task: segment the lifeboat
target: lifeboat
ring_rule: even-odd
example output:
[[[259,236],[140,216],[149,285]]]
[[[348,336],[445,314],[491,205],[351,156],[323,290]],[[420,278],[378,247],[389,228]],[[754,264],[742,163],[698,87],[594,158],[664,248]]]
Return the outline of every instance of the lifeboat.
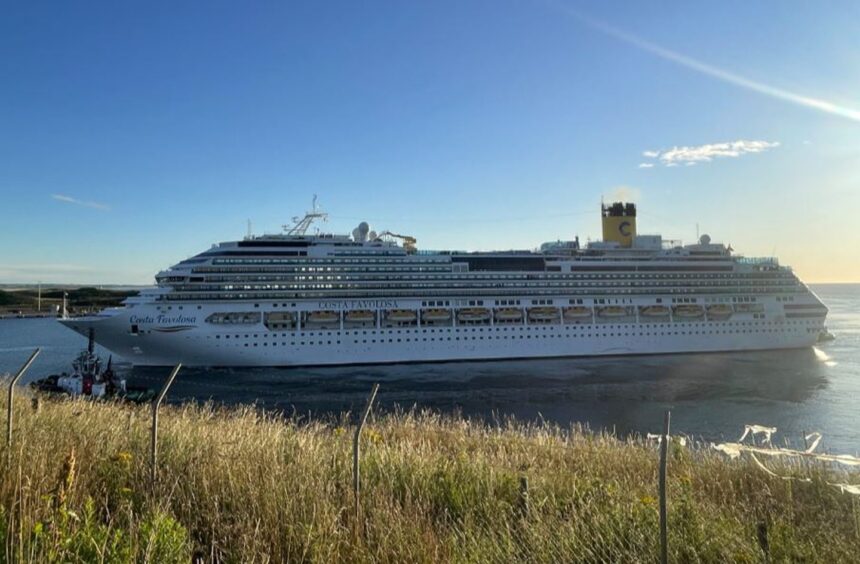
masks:
[[[294,319],[293,313],[289,312],[271,312],[266,314],[266,320],[270,322],[292,322]]]
[[[670,311],[668,307],[660,305],[653,305],[649,306],[641,306],[639,310],[641,316],[646,317],[663,317],[668,316]]]
[[[735,305],[735,311],[743,313],[750,312],[763,312],[764,310],[763,304],[749,303],[741,303]]]
[[[537,307],[535,308],[529,308],[528,313],[529,320],[542,322],[559,320],[559,312],[557,308],[549,307]]]
[[[582,306],[572,306],[570,307],[565,307],[563,310],[563,315],[565,319],[569,319],[573,320],[580,319],[590,319],[592,316],[592,311],[590,308]]]
[[[321,310],[319,311],[312,311],[308,313],[306,319],[307,323],[316,324],[332,323],[339,322],[340,317],[339,312],[328,310]]]
[[[226,312],[222,313],[215,313],[206,318],[207,323],[220,324],[254,324],[260,322],[260,314],[257,312]]]
[[[733,310],[731,306],[727,304],[714,304],[707,307],[707,311],[708,317],[713,318],[717,318],[724,319],[732,316]]]
[[[601,307],[597,309],[598,316],[606,318],[612,318],[623,317],[629,315],[628,311],[625,307],[617,306],[607,306],[605,307]]]
[[[458,311],[457,316],[458,320],[462,322],[477,322],[488,321],[490,318],[490,311],[484,308],[467,308]]]
[[[391,310],[388,312],[386,317],[388,321],[401,323],[406,322],[411,322],[415,321],[417,316],[415,311],[409,310],[397,309],[399,310]]]
[[[421,316],[423,321],[430,322],[448,322],[451,318],[451,311],[447,309],[441,309],[437,308],[435,309],[431,309],[423,310]]]
[[[682,318],[701,318],[704,314],[704,310],[701,306],[695,305],[680,305],[674,307],[674,313],[675,317]]]
[[[369,310],[354,310],[346,312],[345,317],[345,321],[352,322],[366,323],[375,321],[375,315],[373,311]]]
[[[289,312],[270,312],[265,314],[265,323],[268,328],[273,329],[283,329],[292,328],[295,319],[293,313]]]
[[[521,321],[523,317],[523,313],[521,309],[517,308],[500,308],[495,311],[495,317],[496,321],[504,322],[517,321]]]

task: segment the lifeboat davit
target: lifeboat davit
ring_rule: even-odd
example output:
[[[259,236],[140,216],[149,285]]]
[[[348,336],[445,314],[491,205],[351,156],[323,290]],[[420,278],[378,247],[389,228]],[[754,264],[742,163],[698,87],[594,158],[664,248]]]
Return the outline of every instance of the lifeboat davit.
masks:
[[[515,308],[500,308],[495,311],[495,320],[505,322],[510,321],[521,321],[523,317],[523,313],[521,309]]]
[[[557,308],[549,307],[539,307],[535,308],[529,308],[528,312],[529,320],[534,321],[555,321],[559,319],[559,311]]]
[[[345,321],[352,322],[359,322],[363,323],[375,321],[375,315],[373,311],[369,310],[354,310],[352,311],[348,311],[345,315]]]
[[[713,318],[725,319],[731,316],[733,312],[733,310],[731,306],[727,304],[715,304],[707,307],[707,311],[708,317]]]
[[[411,310],[404,310],[400,309],[398,310],[390,310],[386,316],[389,321],[396,322],[410,322],[415,321],[417,316],[415,311]]]
[[[339,322],[340,316],[338,311],[322,310],[320,311],[312,311],[308,313],[306,319],[307,323],[311,323],[318,324]]]
[[[674,313],[675,317],[682,318],[701,318],[704,314],[704,310],[701,306],[695,305],[680,305],[674,307]]]
[[[630,314],[625,307],[617,306],[607,306],[598,308],[597,312],[598,316],[606,318],[611,318],[624,317]]]
[[[443,322],[451,320],[451,314],[450,310],[446,309],[426,309],[428,310],[423,310],[421,316],[423,321],[432,322]]]
[[[668,307],[660,305],[653,305],[649,306],[644,306],[640,307],[640,315],[646,317],[664,317],[669,315],[670,311]]]
[[[490,317],[490,311],[484,308],[466,308],[458,311],[457,316],[458,320],[464,322],[477,322],[488,321]]]
[[[592,316],[592,311],[590,308],[582,306],[573,306],[569,307],[565,307],[563,310],[563,315],[565,319],[577,320],[578,319],[590,319]]]

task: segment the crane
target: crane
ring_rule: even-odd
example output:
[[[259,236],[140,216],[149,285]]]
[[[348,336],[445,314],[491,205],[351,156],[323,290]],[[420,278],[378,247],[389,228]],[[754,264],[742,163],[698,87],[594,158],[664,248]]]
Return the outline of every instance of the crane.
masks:
[[[403,248],[408,252],[416,252],[417,239],[413,236],[405,235],[400,234],[389,231],[384,231],[378,235],[378,238],[381,239],[388,237],[401,240]]]

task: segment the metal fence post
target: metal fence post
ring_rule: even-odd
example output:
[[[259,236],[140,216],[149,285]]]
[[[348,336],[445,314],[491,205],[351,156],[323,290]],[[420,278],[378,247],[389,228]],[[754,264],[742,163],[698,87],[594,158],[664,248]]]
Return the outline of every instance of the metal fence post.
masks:
[[[663,433],[661,437],[660,446],[659,481],[659,506],[660,528],[660,560],[662,564],[667,564],[668,560],[667,509],[667,494],[666,487],[668,452],[668,447],[670,428],[670,411],[666,410],[664,417]]]
[[[527,517],[530,509],[529,490],[529,484],[528,477],[525,475],[520,476],[519,487],[519,496],[520,512],[522,517]]]
[[[7,450],[11,449],[12,439],[13,413],[14,388],[18,381],[29,368],[39,354],[41,349],[40,348],[36,348],[25,363],[19,370],[9,383],[8,392],[7,415],[7,431],[6,442]]]
[[[151,486],[154,488],[156,482],[157,468],[157,444],[158,416],[159,408],[168,390],[181,368],[182,364],[178,363],[173,369],[152,406],[153,411],[152,416],[151,443]]]
[[[770,560],[770,553],[768,537],[768,528],[766,522],[760,522],[757,526],[757,538],[761,549],[762,549],[764,564],[769,564]]]
[[[354,504],[356,524],[356,532],[359,525],[361,511],[360,502],[360,436],[364,425],[366,421],[379,388],[379,384],[375,383],[372,389],[362,416],[355,431],[353,443],[353,476]]]

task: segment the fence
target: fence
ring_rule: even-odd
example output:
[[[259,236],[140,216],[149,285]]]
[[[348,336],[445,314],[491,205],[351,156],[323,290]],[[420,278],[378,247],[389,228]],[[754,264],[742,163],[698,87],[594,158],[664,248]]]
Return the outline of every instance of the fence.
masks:
[[[675,449],[674,444],[681,444],[683,437],[673,437],[670,433],[670,414],[666,411],[662,433],[654,436],[660,454],[654,453],[654,459],[659,459],[657,478],[653,483],[653,491],[656,496],[658,519],[651,533],[655,539],[659,539],[658,550],[653,556],[664,562],[668,561],[670,555],[678,552],[670,546],[670,523],[671,513],[669,484],[673,481],[671,452]],[[363,542],[368,542],[362,507],[366,502],[364,496],[373,495],[373,490],[366,491],[361,485],[362,469],[361,449],[363,432],[368,426],[372,429],[374,425],[369,418],[379,386],[375,384],[362,413],[356,423],[352,441],[353,483],[352,533]],[[802,452],[789,449],[776,449],[769,445],[770,440],[765,438],[765,445],[743,443],[747,436],[752,437],[763,436],[762,428],[751,426],[747,433],[736,442],[716,445],[716,449],[729,455],[758,457],[767,456],[793,456],[830,463],[853,464],[860,462],[852,457],[814,453],[820,442],[816,436],[810,435],[813,445]],[[541,490],[541,479],[533,480],[534,476],[528,468],[523,468],[518,475],[516,511],[524,523],[539,523],[546,513],[546,499]],[[158,483],[158,419],[159,407],[180,368],[176,366],[152,407],[150,478],[152,489]],[[767,521],[752,523],[761,553],[767,557],[771,548]],[[520,442],[523,448],[534,448],[541,443],[525,438],[514,440],[499,440],[499,448],[508,449],[517,447]],[[560,444],[545,444],[546,448],[559,450],[560,456],[574,458],[574,450]],[[170,475],[167,484],[182,481],[182,475]],[[365,441],[367,452],[372,454],[376,442],[372,439],[369,444]],[[851,484],[841,484],[843,491],[853,493]],[[760,460],[756,460],[758,466],[774,475]],[[11,442],[12,432],[11,419],[7,434]],[[451,439],[453,444],[458,439],[453,428]],[[599,495],[600,487],[594,487],[595,495]],[[31,361],[18,374],[23,374]],[[9,403],[9,416],[14,410]],[[439,439],[444,443],[446,438],[440,435]],[[415,495],[424,495],[419,490]]]

